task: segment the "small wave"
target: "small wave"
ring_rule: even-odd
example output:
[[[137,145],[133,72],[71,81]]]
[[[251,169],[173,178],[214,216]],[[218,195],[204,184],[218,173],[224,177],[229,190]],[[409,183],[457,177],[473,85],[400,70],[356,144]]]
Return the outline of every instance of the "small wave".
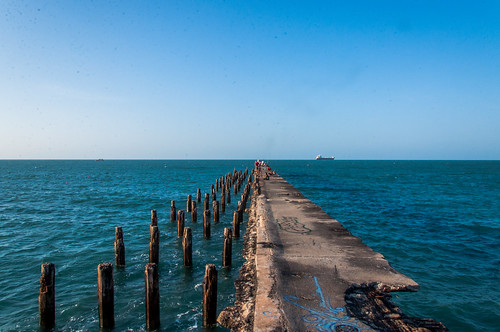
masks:
[[[467,224],[464,226],[474,231],[483,232],[488,232],[492,231],[496,233],[500,231],[500,221],[492,221],[491,223],[481,222],[474,222],[471,224]]]

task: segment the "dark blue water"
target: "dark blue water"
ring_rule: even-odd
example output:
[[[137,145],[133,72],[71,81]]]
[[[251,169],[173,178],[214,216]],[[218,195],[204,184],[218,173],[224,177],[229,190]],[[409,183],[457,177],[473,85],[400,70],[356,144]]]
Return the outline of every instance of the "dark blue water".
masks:
[[[236,202],[235,198],[218,225],[212,225],[212,240],[203,240],[202,222],[192,225],[188,215],[185,223],[193,229],[193,269],[185,269],[182,265],[181,241],[176,237],[176,226],[169,221],[170,200],[176,200],[178,208],[184,208],[187,194],[194,195],[199,186],[206,193],[216,178],[236,169],[252,168],[253,161],[0,161],[0,331],[35,331],[38,325],[38,296],[40,265],[48,260],[56,264],[56,311],[57,331],[98,331],[97,292],[97,265],[102,262],[113,262],[114,226],[123,226],[128,266],[123,270],[115,270],[115,309],[117,330],[145,330],[144,285],[144,267],[148,260],[150,209],[157,209],[160,229],[160,285],[162,330],[201,330],[201,287],[205,264],[215,263],[219,271],[219,311],[234,301],[234,284],[243,259],[234,257],[233,269],[221,269],[222,234],[224,227],[229,227]],[[375,250],[381,252],[395,268],[413,278],[422,287],[417,293],[400,293],[394,299],[408,315],[439,319],[453,331],[499,331],[500,324],[500,161],[271,161],[271,165],[286,179]],[[233,253],[240,252],[243,240],[233,240]]]
[[[287,180],[371,247],[385,256],[393,267],[413,278],[422,288],[416,293],[400,293],[393,298],[402,308],[406,314],[423,317],[429,317],[442,321],[451,331],[500,331],[500,161],[275,161],[270,164]]]
[[[193,268],[183,267],[181,239],[177,239],[176,224],[170,222],[170,200],[175,200],[179,209],[185,209],[187,194],[195,196],[197,188],[207,193],[216,179],[236,169],[241,170],[253,166],[251,161],[4,161],[0,161],[0,331],[34,331],[38,329],[38,298],[40,266],[43,262],[53,262],[56,268],[56,331],[98,331],[97,280],[97,265],[102,262],[114,262],[114,226],[123,226],[127,266],[122,270],[114,269],[116,331],[145,330],[144,279],[144,268],[148,261],[150,210],[157,209],[160,234],[160,256],[159,273],[160,279],[161,331],[201,330],[202,284],[205,264],[214,263],[218,270],[218,311],[234,302],[234,283],[242,263],[241,252],[243,238],[233,240],[233,265],[231,269],[222,269],[223,228],[232,226],[232,217],[241,193],[232,200],[225,213],[221,213],[221,223],[213,224],[211,240],[203,240],[202,205],[198,204],[198,223],[192,225],[190,216],[186,214],[186,227],[191,227],[193,234]]]

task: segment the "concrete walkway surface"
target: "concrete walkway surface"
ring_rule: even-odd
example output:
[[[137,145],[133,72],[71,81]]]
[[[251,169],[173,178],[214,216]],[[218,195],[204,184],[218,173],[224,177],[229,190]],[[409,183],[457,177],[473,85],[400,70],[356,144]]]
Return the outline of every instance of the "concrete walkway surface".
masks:
[[[299,191],[278,175],[273,175],[267,180],[260,178],[261,195],[256,196],[257,236],[255,260],[257,279],[257,287],[255,299],[254,331],[371,331],[375,330],[418,331],[447,330],[441,323],[428,319],[421,320],[404,316],[396,306],[390,304],[388,292],[395,291],[416,291],[419,286],[415,281],[392,268],[382,255],[365,245],[360,238],[354,236],[337,221],[329,216],[319,207],[303,196]]]

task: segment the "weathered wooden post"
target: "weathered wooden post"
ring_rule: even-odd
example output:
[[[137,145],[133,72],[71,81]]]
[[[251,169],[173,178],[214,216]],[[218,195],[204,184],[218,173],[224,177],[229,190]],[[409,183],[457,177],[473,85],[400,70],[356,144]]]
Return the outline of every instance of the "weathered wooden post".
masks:
[[[183,248],[183,260],[184,266],[192,266],[192,234],[190,226],[183,229],[185,230],[184,231],[182,244]]]
[[[151,209],[151,226],[155,226],[159,225],[157,223],[157,211],[153,209],[152,211]]]
[[[158,277],[158,265],[154,263],[148,263],[145,268],[145,294],[146,316],[146,329],[151,330],[158,329],[160,325],[160,303]]]
[[[176,220],[176,212],[175,201],[172,200],[171,203],[171,207],[170,216],[171,222],[177,221]]]
[[[229,190],[228,188],[227,193],[227,204],[230,204],[231,200],[230,188]]]
[[[230,228],[224,228],[224,244],[222,258],[222,266],[226,267],[231,265],[232,257],[232,229]]]
[[[191,212],[191,205],[192,199],[192,195],[188,195],[187,199],[186,208],[186,212]]]
[[[199,187],[197,190],[196,199],[196,200],[199,204],[201,201],[201,191]]]
[[[209,210],[209,194],[207,193],[205,193],[204,202],[204,210]]]
[[[205,210],[204,213],[204,236],[206,239],[210,238],[211,234],[210,233],[211,229],[210,220],[210,212],[209,210]]]
[[[98,297],[99,319],[99,325],[101,329],[111,329],[115,326],[114,311],[114,288],[113,271],[113,267],[112,263],[100,263],[97,268],[98,276]]]
[[[152,237],[153,233],[153,227],[158,226],[157,217],[157,211],[155,210],[151,210],[151,216],[150,233],[150,237]]]
[[[223,190],[221,193],[220,202],[221,212],[224,213],[225,211],[225,194]]]
[[[115,240],[114,244],[115,254],[115,265],[119,267],[121,266],[125,266],[125,247],[123,239],[123,234],[122,227],[115,227]]]
[[[233,216],[233,237],[240,237],[240,230],[239,215],[238,211],[234,211]]]
[[[237,209],[238,215],[238,222],[240,225],[243,221],[243,207],[241,201],[238,201],[238,205]]]
[[[214,217],[213,215],[214,222],[219,222],[219,202],[215,200],[213,202],[213,211]]]
[[[154,263],[158,264],[159,262],[159,231],[158,226],[150,226],[150,234],[149,255],[149,263]]]
[[[192,201],[191,219],[192,222],[197,222],[197,206],[195,201]]]
[[[39,326],[41,330],[48,330],[52,329],[55,325],[55,267],[53,263],[42,263],[41,268],[40,286],[38,299],[39,301]]]
[[[179,210],[178,213],[177,229],[177,233],[178,237],[182,237],[184,232],[185,215],[183,210]]]
[[[216,268],[214,264],[208,264],[205,268],[205,274],[203,284],[203,327],[208,327],[216,325],[217,311],[217,272]]]

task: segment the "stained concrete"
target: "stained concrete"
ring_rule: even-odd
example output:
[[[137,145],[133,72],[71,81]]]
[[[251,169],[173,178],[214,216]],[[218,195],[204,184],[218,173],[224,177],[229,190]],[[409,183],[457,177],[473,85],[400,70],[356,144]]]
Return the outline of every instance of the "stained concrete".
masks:
[[[379,313],[371,313],[374,308],[366,298],[368,293],[379,304],[378,298],[388,298],[387,293],[393,291],[416,291],[419,286],[414,280],[392,268],[384,257],[364,244],[360,238],[354,236],[337,221],[329,216],[319,207],[303,196],[299,191],[278,175],[272,175],[269,180],[259,179],[261,195],[254,195],[257,223],[257,233],[255,259],[257,287],[255,296],[254,331],[352,331],[397,330],[412,331],[447,330],[441,323],[430,320],[434,325],[417,324],[406,326],[402,314],[396,306],[380,306]],[[371,293],[358,291],[370,287]],[[386,319],[392,322],[382,324]]]

